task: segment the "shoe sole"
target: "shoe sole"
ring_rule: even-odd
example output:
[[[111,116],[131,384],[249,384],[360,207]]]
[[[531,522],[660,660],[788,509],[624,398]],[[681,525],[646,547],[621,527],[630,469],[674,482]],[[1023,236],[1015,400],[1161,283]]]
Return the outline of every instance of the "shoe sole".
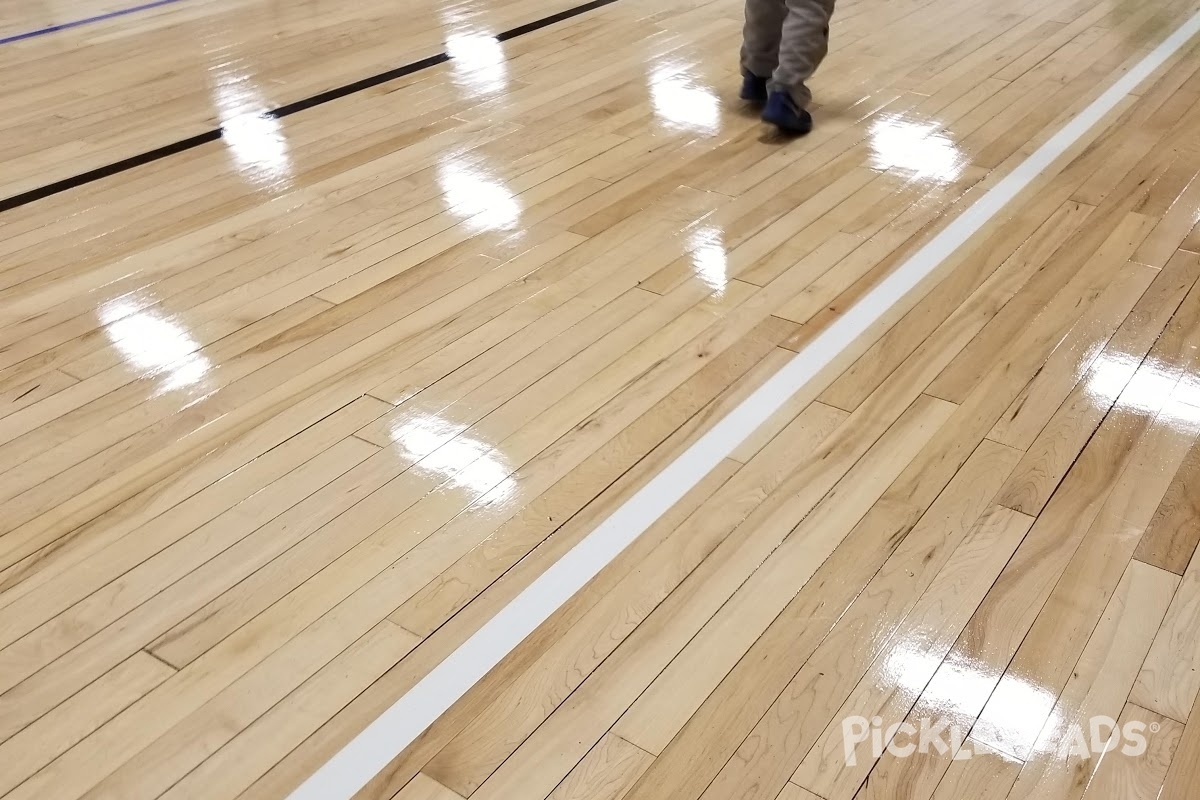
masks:
[[[763,114],[763,120],[768,123],[772,124],[779,128],[783,132],[791,135],[800,136],[806,135],[811,132],[812,128],[811,122],[801,127],[797,127],[791,124],[789,120],[769,114]]]

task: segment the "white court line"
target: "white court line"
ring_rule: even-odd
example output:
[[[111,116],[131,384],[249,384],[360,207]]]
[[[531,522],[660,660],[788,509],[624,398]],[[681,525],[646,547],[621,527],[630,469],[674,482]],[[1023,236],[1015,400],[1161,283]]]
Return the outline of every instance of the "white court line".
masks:
[[[806,346],[796,356],[638,491],[573,548],[533,582],[289,796],[289,800],[349,800],[538,627],[654,523],[774,413],[982,227],[1200,30],[1200,13],[1196,14],[996,185]]]

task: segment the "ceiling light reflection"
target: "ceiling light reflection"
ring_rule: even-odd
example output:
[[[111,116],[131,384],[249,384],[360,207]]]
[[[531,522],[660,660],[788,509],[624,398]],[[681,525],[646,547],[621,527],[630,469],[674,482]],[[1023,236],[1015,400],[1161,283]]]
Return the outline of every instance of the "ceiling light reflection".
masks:
[[[1173,396],[1184,404],[1188,404],[1189,408],[1194,410],[1194,414],[1200,414],[1200,374],[1186,370]]]
[[[947,183],[958,178],[967,162],[953,142],[941,132],[941,127],[935,123],[919,123],[905,120],[893,115],[885,115],[871,124],[869,142],[872,153],[872,166],[882,170],[896,170],[912,177]]]
[[[405,455],[417,461],[418,468],[430,470],[448,479],[454,484],[477,492],[498,494],[501,500],[515,492],[516,486],[511,467],[493,446],[464,432],[467,426],[449,421],[437,415],[432,414],[400,421],[391,431],[391,438]]]
[[[280,120],[271,115],[265,99],[246,73],[233,71],[227,63],[223,68],[224,74],[217,74],[214,90],[214,102],[216,106],[222,134],[222,139],[239,171],[255,186],[275,190],[288,189],[292,186],[294,172],[288,143]]]
[[[445,39],[446,51],[450,58],[452,80],[457,86],[477,94],[492,93],[505,90],[508,85],[507,63],[502,44],[492,35],[475,32],[463,33],[452,33]]]
[[[1155,414],[1164,406],[1164,398],[1169,397],[1179,384],[1180,378],[1178,371],[1155,361],[1151,357],[1144,362],[1125,354],[1102,353],[1093,364],[1086,381],[1085,391],[1099,403],[1107,406],[1118,401],[1122,407],[1150,414]]]
[[[915,696],[923,690],[941,662],[941,658],[936,658],[919,646],[901,645],[893,650],[885,663],[884,672],[886,682]]]
[[[226,120],[222,125],[222,136],[240,170],[259,185],[272,188],[288,188],[291,184],[292,168],[288,144],[282,132],[280,121],[264,112],[253,114],[243,114]]]
[[[443,192],[446,209],[463,219],[471,219],[473,228],[481,230],[513,229],[519,221],[521,209],[516,198],[503,182],[488,175],[485,169],[471,163],[451,158],[438,164],[438,182]]]
[[[182,326],[170,321],[154,311],[143,311],[124,299],[109,302],[99,308],[98,316],[110,341],[125,357],[126,362],[138,372],[153,374],[165,371],[166,376],[161,389],[170,390],[192,385],[200,381],[212,368],[210,361],[199,352],[199,345]]]
[[[721,229],[711,226],[704,226],[693,230],[689,238],[692,264],[697,277],[719,295],[723,295],[727,284],[727,254]]]
[[[1101,353],[1093,363],[1085,379],[1084,391],[1098,402],[1107,405],[1115,401],[1128,384],[1130,379],[1140,365],[1140,360],[1124,354]]]
[[[1059,725],[1061,711],[1057,709],[1057,693],[1010,674],[1005,676],[990,699],[981,719],[989,726],[993,743],[1010,752],[1025,754],[1034,744],[1043,730],[1053,730]]]
[[[698,85],[695,80],[673,69],[658,67],[651,71],[649,86],[652,105],[656,114],[667,126],[675,129],[713,135],[720,130],[720,105],[718,97],[712,89]]]
[[[973,661],[963,663],[960,659],[947,658],[938,668],[926,691],[926,702],[947,716],[952,715],[975,718],[997,682],[987,667],[977,667]]]

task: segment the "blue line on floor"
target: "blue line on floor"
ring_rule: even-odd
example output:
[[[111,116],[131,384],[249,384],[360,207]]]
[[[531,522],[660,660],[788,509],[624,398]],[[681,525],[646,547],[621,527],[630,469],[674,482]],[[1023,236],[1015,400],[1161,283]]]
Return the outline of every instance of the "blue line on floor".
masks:
[[[0,38],[0,45],[7,44],[93,23],[144,11],[180,2],[183,0],[155,0],[137,6],[110,12],[87,18],[53,25],[35,30]]]

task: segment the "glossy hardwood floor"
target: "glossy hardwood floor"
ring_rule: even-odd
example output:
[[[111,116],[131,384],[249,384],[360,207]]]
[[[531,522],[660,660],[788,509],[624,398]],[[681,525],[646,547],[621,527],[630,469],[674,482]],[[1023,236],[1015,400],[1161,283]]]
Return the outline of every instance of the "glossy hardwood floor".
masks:
[[[73,29],[0,46],[0,68],[6,79],[0,103],[0,199],[125,159],[219,127],[226,127],[242,138],[253,138],[254,117],[264,108],[275,108],[443,52],[473,51],[485,31],[502,31],[570,7],[571,0],[492,0],[486,3],[407,0],[403,3],[260,0],[171,0],[167,4]],[[0,39],[146,4],[131,0],[67,0],[63,2],[0,1]]]
[[[546,2],[182,2],[0,46],[0,198],[224,125],[223,137],[0,214],[0,796],[15,800],[284,798],[683,450],[1194,13],[1198,0],[846,0],[838,5],[831,55],[815,83],[818,129],[802,141],[778,140],[736,99],[741,7],[729,0],[622,0],[503,41],[493,35],[566,9]],[[794,800],[1195,798],[1200,779],[1200,263],[1200,38],[1164,65],[897,308],[757,432],[355,796],[363,800]],[[846,751],[844,722],[858,716],[888,726],[941,720],[966,736],[962,753]],[[111,2],[1,3],[4,36],[115,10]],[[277,120],[267,110],[444,50],[452,60]],[[1146,726],[1142,752],[1079,753],[1064,748],[1099,717]],[[225,84],[241,99],[223,116]]]

